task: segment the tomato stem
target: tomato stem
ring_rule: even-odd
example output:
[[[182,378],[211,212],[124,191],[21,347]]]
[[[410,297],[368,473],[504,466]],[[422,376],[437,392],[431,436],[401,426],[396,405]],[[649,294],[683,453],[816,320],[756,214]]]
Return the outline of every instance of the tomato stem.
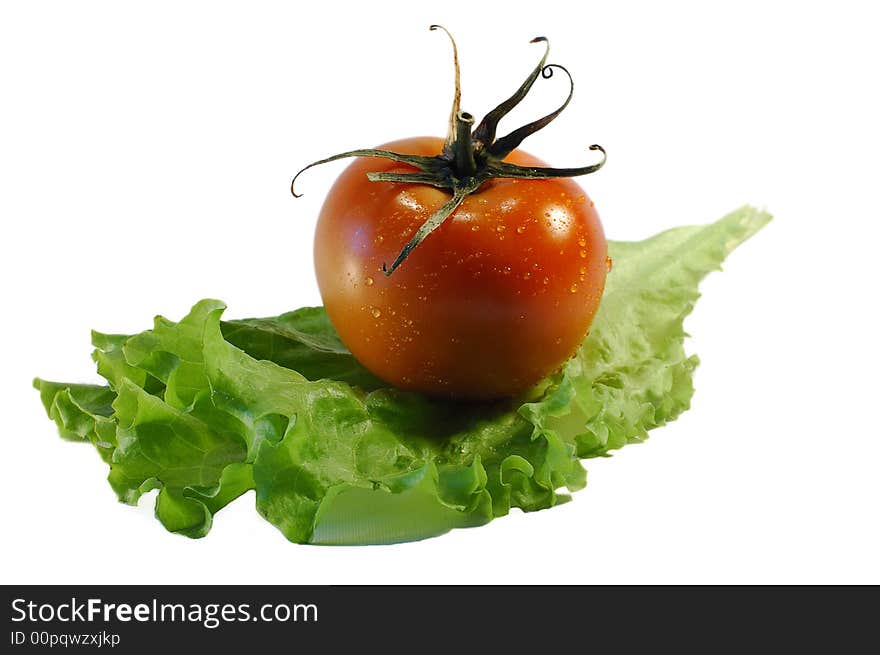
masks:
[[[598,171],[606,162],[606,152],[601,146],[594,144],[588,149],[601,152],[601,159],[596,163],[578,167],[560,168],[520,166],[503,161],[524,139],[551,123],[571,103],[574,87],[572,76],[566,68],[557,64],[545,64],[549,53],[549,39],[537,36],[530,43],[545,43],[545,52],[537,65],[513,95],[490,111],[474,130],[474,116],[460,109],[460,74],[457,47],[452,35],[443,26],[431,25],[430,30],[443,30],[452,42],[455,76],[455,86],[448,134],[441,153],[433,157],[403,154],[379,149],[361,149],[348,151],[311,163],[296,174],[291,184],[291,191],[295,197],[294,184],[301,173],[314,166],[348,157],[381,157],[413,166],[416,172],[367,172],[369,180],[377,182],[424,184],[450,190],[452,197],[422,224],[389,267],[383,263],[382,270],[388,276],[400,266],[417,246],[455,211],[467,195],[473,193],[486,181],[493,178],[544,179],[585,175]],[[556,68],[565,73],[569,82],[569,91],[565,100],[556,110],[511,132],[504,137],[495,138],[499,121],[524,99],[539,76],[545,79],[551,78]]]
[[[452,145],[454,156],[454,163],[455,177],[459,179],[471,178],[476,172],[477,168],[471,132],[474,118],[471,114],[459,111],[456,117],[456,124],[455,139]]]

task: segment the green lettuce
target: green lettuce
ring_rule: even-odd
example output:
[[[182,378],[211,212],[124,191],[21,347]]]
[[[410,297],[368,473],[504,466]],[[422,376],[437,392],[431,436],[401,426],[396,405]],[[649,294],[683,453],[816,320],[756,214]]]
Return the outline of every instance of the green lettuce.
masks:
[[[448,402],[390,388],[370,374],[345,348],[321,308],[304,308],[272,318],[221,321],[224,303],[203,299],[177,324],[159,316],[152,329],[133,336],[93,333],[94,357],[106,387],[34,380],[45,408],[64,438],[91,443],[110,468],[108,481],[120,500],[134,505],[145,491],[158,490],[155,515],[167,529],[193,538],[206,535],[216,512],[247,491],[255,490],[257,510],[292,542],[320,544],[378,544],[423,539],[457,528],[482,525],[516,507],[529,512],[564,502],[587,482],[581,459],[604,455],[627,444],[644,440],[649,430],[672,420],[689,407],[696,357],[685,354],[682,323],[697,301],[699,280],[722,263],[727,254],[770,220],[767,214],[746,206],[711,225],[677,228],[638,243],[609,242],[614,267],[590,333],[574,358],[522,398],[483,404]]]

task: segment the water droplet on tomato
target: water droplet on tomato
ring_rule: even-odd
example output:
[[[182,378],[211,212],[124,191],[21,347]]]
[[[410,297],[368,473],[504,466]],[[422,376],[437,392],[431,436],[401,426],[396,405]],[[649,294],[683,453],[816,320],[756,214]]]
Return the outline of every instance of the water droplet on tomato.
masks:
[[[582,250],[579,252],[579,256],[582,258],[586,258],[587,254],[588,253],[584,250]]]
[[[526,228],[524,226],[521,226],[517,227],[516,231],[518,234],[522,234],[525,232]]]
[[[606,257],[605,263],[607,272],[611,272],[612,268],[613,262],[611,257]]]
[[[586,241],[582,236],[578,241],[579,246],[584,247],[586,246]]]
[[[367,277],[365,280],[365,285],[368,286],[372,286],[374,283],[374,279],[371,277]]]
[[[522,275],[522,279],[525,280],[531,279],[530,278],[532,273],[526,272]]]
[[[381,315],[381,310],[375,307],[371,309],[371,313],[374,318],[379,318]]]
[[[480,226],[475,224],[471,226],[471,231],[475,232],[479,230],[480,228]]]
[[[570,292],[573,293],[574,293],[577,291],[578,287],[578,285],[576,284],[572,284],[570,288]]]
[[[543,280],[543,284],[545,285],[549,284],[549,280],[550,281],[548,277],[544,277]]]

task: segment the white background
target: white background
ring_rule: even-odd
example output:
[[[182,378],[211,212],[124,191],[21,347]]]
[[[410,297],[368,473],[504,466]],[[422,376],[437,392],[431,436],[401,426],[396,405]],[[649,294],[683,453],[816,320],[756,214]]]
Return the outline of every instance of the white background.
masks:
[[[0,583],[658,583],[880,582],[877,307],[880,157],[877,18],[865,3],[600,3],[507,2],[496,3],[178,2],[4,2],[0,13],[0,216],[2,220],[2,437]],[[105,481],[106,467],[89,447],[60,441],[42,412],[31,377],[98,382],[90,357],[89,328],[126,333],[147,328],[156,312],[177,320],[201,297],[223,298],[230,317],[269,315],[320,301],[312,270],[311,241],[316,212],[341,163],[314,170],[302,179],[302,200],[287,193],[292,172],[322,156],[407,135],[444,133],[451,92],[450,48],[443,35],[426,30],[432,21],[446,25],[458,39],[463,69],[463,108],[480,115],[515,88],[541,54],[528,40],[539,34],[552,38],[551,61],[565,64],[576,78],[575,100],[555,124],[526,142],[526,149],[559,166],[589,161],[588,143],[601,142],[610,153],[607,168],[581,181],[598,206],[609,238],[639,239],[674,225],[708,222],[747,202],[768,208],[777,218],[704,283],[704,296],[688,323],[690,351],[701,355],[692,410],[648,440],[601,461],[588,461],[589,486],[565,506],[529,515],[516,512],[485,527],[417,543],[383,547],[327,548],[292,545],[254,511],[251,493],[220,513],[208,538],[193,541],[167,533],[151,516],[152,495],[136,510],[119,504]],[[562,76],[537,83],[531,99],[504,124],[511,128],[554,107],[566,92]]]

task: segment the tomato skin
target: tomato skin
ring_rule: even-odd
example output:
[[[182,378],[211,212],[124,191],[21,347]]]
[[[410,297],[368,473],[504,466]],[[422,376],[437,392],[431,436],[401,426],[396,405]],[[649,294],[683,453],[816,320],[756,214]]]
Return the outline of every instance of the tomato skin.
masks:
[[[377,376],[398,388],[454,398],[486,400],[519,394],[556,370],[573,355],[585,337],[600,300],[605,284],[607,245],[598,215],[584,191],[571,179],[530,180],[494,179],[466,198],[458,210],[420,244],[390,277],[381,271],[383,262],[390,264],[425,219],[449,199],[449,192],[429,186],[368,181],[367,171],[411,171],[411,166],[377,158],[358,158],[339,176],[326,198],[317,223],[314,252],[317,280],[329,319],[355,357]],[[416,136],[379,147],[407,154],[436,155],[442,150],[443,139]],[[516,150],[505,160],[525,166],[547,166],[542,161]]]

